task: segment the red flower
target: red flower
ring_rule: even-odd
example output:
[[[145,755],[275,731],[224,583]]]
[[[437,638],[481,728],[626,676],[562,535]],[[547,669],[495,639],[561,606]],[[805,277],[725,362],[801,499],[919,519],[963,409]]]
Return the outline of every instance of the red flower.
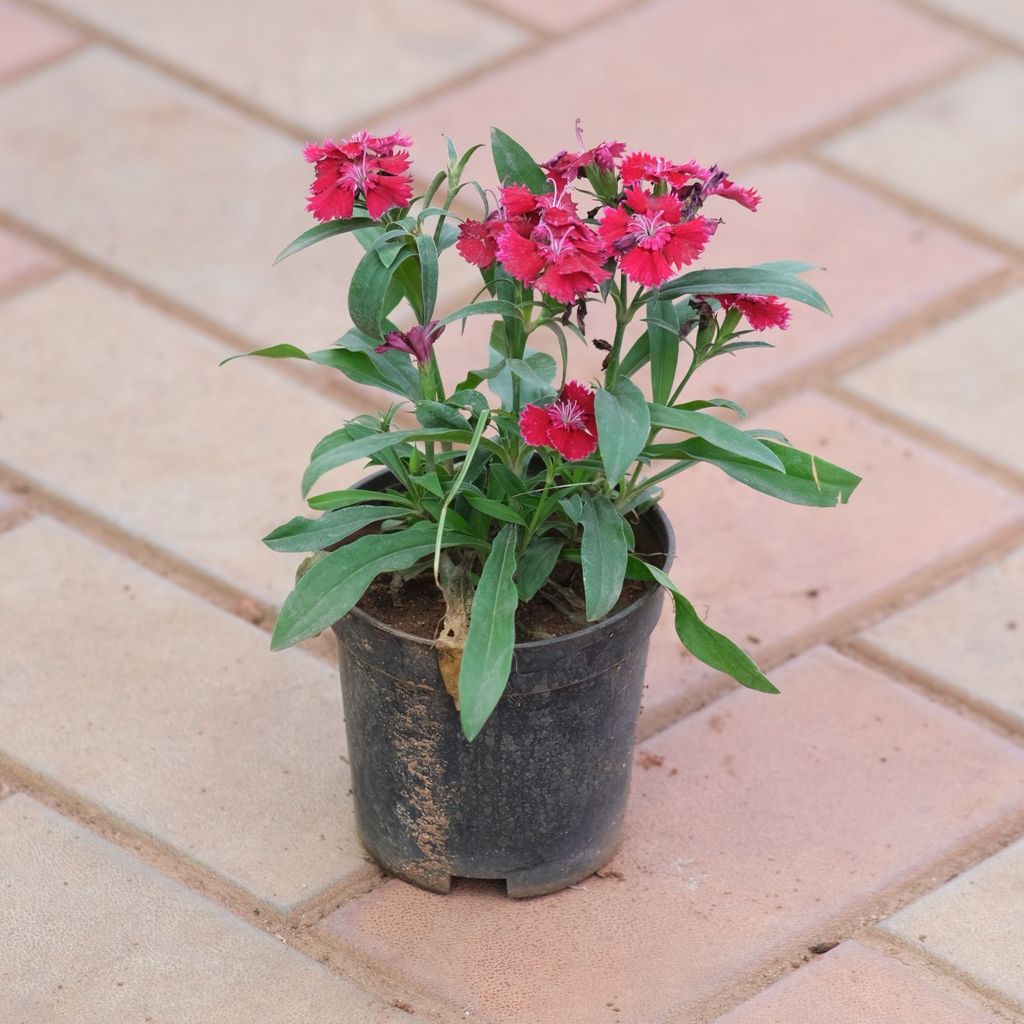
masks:
[[[506,212],[519,215],[507,221],[497,242],[497,256],[503,267],[510,275],[566,304],[572,303],[607,280],[612,274],[602,266],[608,255],[604,241],[596,232],[581,221],[567,192],[535,195],[520,185],[502,191]]]
[[[594,394],[591,389],[575,381],[568,381],[562,388],[557,400],[544,407],[529,404],[524,407],[520,416],[520,430],[525,443],[536,447],[545,446],[554,448],[566,459],[573,461],[585,458],[594,452],[598,444],[597,432],[594,414]]]
[[[493,263],[497,253],[497,240],[505,226],[505,222],[493,215],[485,221],[466,220],[460,226],[459,238],[456,243],[456,249],[467,262],[484,269]]]
[[[541,166],[558,191],[565,189],[573,180],[583,176],[588,165],[594,164],[602,171],[613,171],[616,159],[621,155],[625,148],[625,144],[618,142],[603,142],[599,146],[576,153],[561,151]]]
[[[774,327],[787,329],[790,319],[790,309],[776,297],[744,294],[714,296],[724,309],[738,309],[753,329],[759,331]]]
[[[430,360],[431,352],[435,342],[445,329],[444,325],[432,319],[427,325],[411,327],[408,332],[393,331],[385,335],[383,343],[375,348],[376,353],[381,354],[391,349],[407,352],[415,357],[420,365],[424,365]]]
[[[623,159],[620,172],[624,186],[635,185],[643,181],[655,183],[666,181],[673,189],[685,185],[691,175],[686,166],[673,163],[662,156],[656,156],[643,152],[632,152]]]
[[[327,139],[323,144],[308,144],[304,150],[305,160],[315,164],[315,178],[311,186],[307,209],[320,221],[351,217],[357,196],[361,196],[370,217],[377,220],[389,209],[408,205],[413,193],[411,176],[407,174],[410,162],[409,153],[402,148],[411,145],[411,139],[397,132],[387,136],[373,136],[364,130],[339,144]]]
[[[716,167],[706,168],[691,160],[683,168],[688,175],[699,179],[701,184],[700,191],[702,197],[717,195],[735,201],[745,208],[753,212],[758,208],[762,196],[754,189],[740,187],[728,178],[727,174]]]
[[[691,263],[700,256],[706,244],[717,228],[717,221],[701,217],[686,221],[682,220],[682,203],[673,195],[650,196],[637,186],[626,190],[625,203],[605,210],[600,225],[601,236],[620,257],[620,268],[627,278],[648,287],[656,287],[672,276],[674,268]]]

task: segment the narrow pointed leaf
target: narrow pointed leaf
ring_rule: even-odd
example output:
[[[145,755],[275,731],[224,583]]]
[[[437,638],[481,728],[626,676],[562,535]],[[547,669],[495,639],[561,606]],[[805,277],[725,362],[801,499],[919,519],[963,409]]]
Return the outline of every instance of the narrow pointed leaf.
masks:
[[[628,551],[623,519],[608,499],[602,495],[592,495],[585,498],[580,519],[583,526],[581,557],[586,605],[587,621],[594,621],[604,616],[618,601],[624,581]]]
[[[433,552],[435,543],[435,527],[432,523],[420,522],[406,530],[391,534],[377,534],[363,537],[326,555],[304,574],[284,603],[278,616],[271,643],[272,650],[280,650],[320,632],[348,613],[360,599],[372,581],[382,573],[407,569]]]
[[[651,424],[655,427],[685,431],[703,439],[728,452],[783,472],[783,464],[778,456],[764,444],[743,431],[706,413],[675,407],[669,407],[651,404]]]
[[[625,377],[617,381],[613,391],[598,388],[595,393],[595,412],[600,454],[609,484],[617,485],[631,464],[639,455],[647,443],[651,424],[649,408],[645,397],[638,387]]]
[[[816,289],[795,275],[774,269],[750,268],[729,268],[692,271],[663,285],[660,290],[661,298],[675,298],[682,295],[711,295],[745,293],[794,299],[826,313],[830,311],[824,299]]]
[[[356,505],[329,512],[317,519],[297,517],[279,527],[263,538],[263,543],[273,550],[281,552],[299,552],[320,550],[345,539],[364,527],[383,520],[401,518],[409,513],[392,505]]]
[[[495,166],[501,185],[520,184],[525,185],[533,192],[538,194],[550,191],[552,187],[543,171],[537,163],[521,145],[500,129],[491,127],[491,148]]]
[[[696,658],[709,666],[727,674],[746,687],[766,693],[779,693],[777,689],[748,655],[732,640],[708,626],[701,618],[693,606],[664,572],[656,567],[633,557],[630,561],[631,575],[652,579],[670,591],[675,606],[675,628],[680,641]]]
[[[369,218],[360,218],[338,219],[316,225],[304,232],[278,254],[274,261],[275,265],[293,254],[321,241],[326,238],[374,226],[375,222]]]
[[[505,525],[497,535],[485,562],[473,600],[469,628],[461,664],[458,687],[461,723],[464,735],[471,741],[477,736],[492,713],[506,687],[511,668],[515,641],[515,616],[519,599],[515,583],[517,531],[513,525]]]
[[[437,297],[438,283],[438,251],[432,237],[428,235],[421,235],[416,237],[416,244],[419,261],[421,296],[421,307],[422,323],[426,324],[432,319]]]
[[[564,542],[563,538],[552,536],[538,536],[532,540],[519,561],[516,583],[520,601],[527,602],[533,598],[541,587],[546,583],[558,561]]]
[[[676,375],[680,343],[679,338],[677,313],[672,302],[664,299],[652,300],[647,303],[647,330],[651,368],[652,398],[656,404],[665,405],[671,396]]]

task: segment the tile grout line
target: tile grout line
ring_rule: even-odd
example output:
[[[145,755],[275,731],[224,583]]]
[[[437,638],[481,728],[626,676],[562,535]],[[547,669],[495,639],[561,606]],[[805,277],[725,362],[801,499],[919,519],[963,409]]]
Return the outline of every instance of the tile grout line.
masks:
[[[1019,265],[1024,258],[1024,249],[966,221],[948,215],[923,202],[918,201],[859,171],[848,167],[815,149],[807,151],[805,159],[820,170],[881,198],[891,205],[901,207],[916,218],[930,222],[948,232],[996,252]]]
[[[939,979],[947,991],[958,996],[969,1005],[976,1005],[1001,1018],[1011,1021],[1019,1020],[1018,1014],[1024,1009],[1024,1005],[1014,1003],[1005,994],[980,983],[948,961],[911,944],[901,937],[882,930],[879,925],[865,930],[858,940],[867,948],[894,959],[915,971],[922,977],[930,977]]]
[[[7,755],[0,752],[0,776],[10,785],[6,793],[0,785],[0,800],[20,792],[191,893],[229,913],[243,925],[251,927],[280,940],[300,954],[321,964],[344,981],[384,1002],[395,1006],[406,993],[403,987],[374,985],[351,969],[352,965],[331,954],[337,953],[315,933],[304,906],[330,892],[332,910],[369,893],[387,881],[369,860],[364,868],[356,868],[348,879],[283,912],[218,872],[199,863],[183,850],[122,819],[117,813],[79,795],[74,790],[37,773]]]
[[[805,932],[803,936],[767,960],[756,964],[711,995],[695,1010],[696,1016],[681,1016],[678,1010],[671,1010],[658,1024],[713,1024],[720,1016],[741,1005],[820,958],[810,952],[809,946],[820,941],[860,941],[862,937],[874,934],[879,922],[939,888],[951,879],[992,857],[1024,835],[1024,808],[1019,808],[962,840],[930,861],[904,870],[903,875],[857,903],[845,912],[837,914],[817,929]]]
[[[1006,55],[1019,57],[1024,56],[1024,46],[1009,38],[976,22],[955,15],[923,0],[896,0],[904,7],[948,29],[956,31],[998,50]]]
[[[91,541],[168,581],[187,593],[253,626],[269,636],[277,610],[273,605],[210,573],[194,563],[64,496],[0,460],[0,484],[25,500],[32,514],[51,517]],[[296,649],[330,667],[337,667],[337,657],[329,637],[302,642]]]
[[[840,644],[901,609],[919,601],[970,575],[986,559],[995,560],[1008,554],[1024,541],[1024,519],[1019,517],[985,534],[957,550],[882,588],[875,594],[839,610],[825,619],[800,631],[791,640],[767,644],[757,660],[767,672],[771,672],[816,646]],[[693,688],[663,702],[641,717],[637,742],[645,742],[734,691],[734,685],[724,675],[717,673],[706,677]],[[993,721],[993,731],[1000,732],[1003,725]],[[694,671],[703,671],[693,661]]]
[[[842,382],[836,381],[821,389],[828,397],[942,454],[948,461],[984,476],[1006,488],[1020,493],[1024,492],[1024,476],[1013,469],[987,456],[983,453],[944,435],[928,425],[921,423],[878,401],[860,394],[846,387]]]
[[[248,353],[258,344],[202,312],[75,248],[56,236],[23,221],[0,209],[0,227],[61,257],[66,264],[43,280],[27,282],[24,286],[0,292],[0,302],[11,300],[16,295],[71,270],[82,272],[128,295],[133,299],[225,346],[225,357]],[[361,393],[347,378],[308,374],[279,360],[267,360],[269,369],[343,406],[362,408],[354,396]]]
[[[925,697],[1011,743],[1024,749],[1024,722],[980,697],[975,696],[877,646],[865,637],[854,636],[836,641],[831,645],[845,656]],[[972,572],[985,567],[981,565],[975,567]]]

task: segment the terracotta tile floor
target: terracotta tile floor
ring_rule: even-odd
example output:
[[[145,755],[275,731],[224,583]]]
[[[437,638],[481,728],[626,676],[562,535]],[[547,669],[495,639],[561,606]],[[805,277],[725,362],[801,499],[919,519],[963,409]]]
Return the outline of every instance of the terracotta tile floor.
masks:
[[[1024,7],[1009,0],[978,6],[956,0],[747,0],[698,7],[684,0],[395,0],[365,5],[133,3],[123,0],[0,0],[0,822],[0,1024],[254,1024],[400,1024],[947,1024],[1024,1021],[1024,947],[1014,908],[1024,887],[1024,647],[1018,548],[1024,536],[1020,336],[1024,144],[1018,131]],[[679,532],[677,574],[709,617],[766,658],[783,696],[747,694],[682,654],[666,622],[656,632],[625,844],[610,874],[548,898],[512,903],[491,884],[461,883],[445,898],[384,878],[362,855],[349,808],[334,657],[323,639],[277,661],[266,652],[267,632],[293,566],[259,547],[260,531],[293,513],[302,451],[375,397],[280,364],[216,370],[225,354],[278,341],[320,347],[346,329],[340,281],[354,256],[340,243],[270,272],[274,251],[305,227],[301,147],[311,133],[403,127],[428,166],[449,131],[464,148],[495,120],[542,154],[571,146],[577,115],[587,132],[725,166],[765,195],[759,216],[731,209],[716,241],[723,263],[802,257],[820,262],[834,320],[800,314],[775,350],[707,370],[706,388],[748,402],[751,415],[863,473],[866,484],[850,506],[827,514],[775,505],[704,468],[668,489]],[[468,300],[475,278],[453,259],[442,302]],[[452,357],[452,379],[476,364],[469,333]],[[987,898],[1002,923],[998,946],[980,923]],[[579,376],[593,374],[600,357],[576,352]]]

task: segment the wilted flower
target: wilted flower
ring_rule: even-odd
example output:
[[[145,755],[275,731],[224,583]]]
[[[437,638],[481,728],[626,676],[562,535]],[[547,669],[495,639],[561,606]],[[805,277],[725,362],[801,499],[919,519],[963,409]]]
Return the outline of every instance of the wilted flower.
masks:
[[[425,325],[418,325],[411,328],[406,332],[394,331],[385,334],[383,343],[374,350],[379,354],[391,349],[407,352],[415,357],[420,366],[429,362],[434,343],[444,330],[446,326],[432,319]]]

